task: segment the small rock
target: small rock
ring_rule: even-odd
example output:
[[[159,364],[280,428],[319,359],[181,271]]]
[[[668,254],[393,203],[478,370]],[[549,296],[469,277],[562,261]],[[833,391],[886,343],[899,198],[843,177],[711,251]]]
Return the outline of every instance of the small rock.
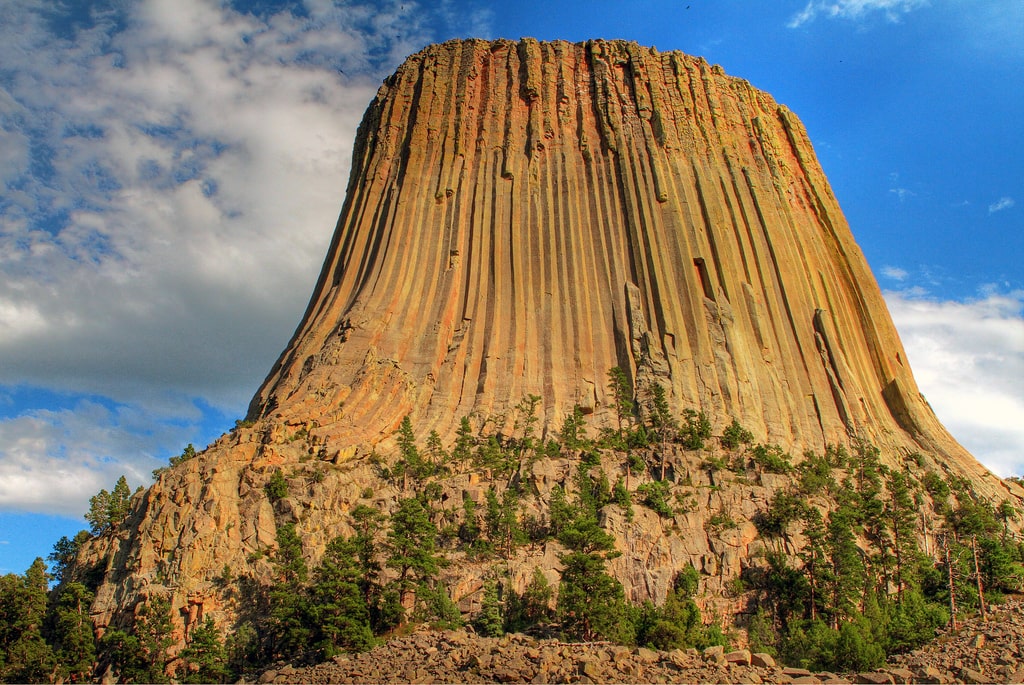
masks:
[[[887,671],[898,685],[909,685],[915,681],[915,676],[913,672],[907,669],[901,668],[888,668]]]
[[[987,677],[980,672],[969,668],[964,668],[959,671],[958,677],[962,682],[970,684],[981,684],[991,682]]]
[[[652,663],[659,660],[659,655],[656,651],[646,648],[641,647],[636,650],[637,658],[641,661],[647,663]]]
[[[744,649],[740,649],[725,654],[725,662],[732,664],[736,664],[742,666],[748,666],[751,662],[751,654],[749,650]]]
[[[724,649],[720,644],[706,648],[703,652],[704,659],[710,661],[717,661],[724,656]]]
[[[750,659],[750,665],[763,668],[773,668],[777,665],[775,659],[769,654],[761,652],[762,653],[752,653]]]
[[[806,675],[804,676],[799,676],[791,678],[791,682],[794,685],[820,685],[821,681],[817,677],[813,675]]]
[[[985,634],[977,634],[971,642],[971,646],[976,649],[980,649],[985,646],[986,638]]]
[[[578,670],[579,674],[588,677],[592,680],[597,681],[599,678],[600,667],[596,662],[590,661],[584,661],[579,664]]]
[[[917,670],[918,682],[931,683],[943,682],[943,673],[932,665],[926,665]]]
[[[885,672],[876,671],[874,672],[862,672],[855,675],[853,679],[853,683],[858,683],[872,685],[891,685],[895,682],[893,676]]]
[[[277,672],[272,670],[268,670],[263,673],[260,677],[257,682],[261,685],[266,685],[274,682],[278,674]]]
[[[801,668],[789,667],[783,668],[783,674],[792,678],[805,676],[809,676],[813,675],[811,671]]]

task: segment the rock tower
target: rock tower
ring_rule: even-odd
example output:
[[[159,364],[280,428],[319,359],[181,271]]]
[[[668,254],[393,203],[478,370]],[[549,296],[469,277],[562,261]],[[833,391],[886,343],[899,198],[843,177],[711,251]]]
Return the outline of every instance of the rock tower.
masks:
[[[700,59],[619,41],[543,42],[458,40],[427,48],[409,59],[381,86],[359,129],[343,210],[314,293],[299,327],[252,402],[246,422],[195,458],[167,471],[134,504],[126,526],[89,544],[80,559],[104,571],[93,614],[99,623],[110,623],[153,592],[170,595],[182,627],[205,615],[227,618],[241,610],[217,585],[224,566],[259,579],[281,522],[296,522],[313,559],[332,536],[349,531],[346,514],[361,500],[386,509],[399,497],[395,487],[381,482],[370,462],[393,453],[392,434],[408,414],[421,438],[431,431],[450,441],[464,416],[489,417],[500,430],[514,430],[513,408],[526,396],[538,396],[538,434],[551,434],[576,405],[596,428],[613,420],[606,373],[619,366],[639,392],[659,382],[674,409],[706,412],[717,435],[735,417],[761,442],[781,444],[794,455],[860,437],[876,444],[890,461],[920,452],[919,463],[968,477],[987,496],[1006,498],[1008,487],[978,464],[942,427],[919,392],[880,293],[796,116],[768,95]],[[679,521],[673,538],[649,512],[632,523],[608,520],[624,554],[613,567],[633,599],[662,598],[674,571],[690,560],[720,588],[737,574],[757,535],[748,520],[772,491],[769,483],[757,493],[717,488]],[[709,510],[728,509],[740,523],[727,541],[704,534]],[[529,477],[540,496],[567,476],[558,461],[535,465]],[[537,565],[552,575],[557,552],[547,549],[509,563],[520,580]],[[467,565],[449,571],[455,599],[470,595],[480,575]],[[290,476],[290,496],[270,502],[263,487],[276,468]],[[486,483],[471,476],[446,484],[444,497],[477,496]]]

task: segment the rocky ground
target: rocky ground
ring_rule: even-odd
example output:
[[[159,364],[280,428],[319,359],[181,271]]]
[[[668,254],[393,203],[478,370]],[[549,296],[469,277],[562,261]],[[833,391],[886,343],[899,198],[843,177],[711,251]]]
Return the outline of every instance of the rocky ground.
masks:
[[[311,667],[279,666],[264,672],[257,682],[264,684],[301,682],[316,683],[406,682],[411,683],[567,683],[634,683],[638,682],[745,683],[1024,683],[1024,602],[1012,602],[992,613],[987,620],[973,619],[955,633],[945,633],[924,648],[893,658],[879,671],[849,674],[815,673],[802,669],[784,667],[766,654],[753,654],[747,650],[727,651],[717,648],[665,652],[600,643],[576,644],[536,639],[519,634],[487,639],[462,631],[421,631],[391,641],[367,653],[342,657]]]

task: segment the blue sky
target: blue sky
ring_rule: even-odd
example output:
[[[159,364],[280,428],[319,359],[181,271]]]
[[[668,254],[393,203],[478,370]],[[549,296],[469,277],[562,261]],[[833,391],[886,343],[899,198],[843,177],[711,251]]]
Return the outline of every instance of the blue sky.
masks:
[[[356,124],[381,80],[408,55],[429,43],[456,37],[619,38],[702,56],[785,102],[803,120],[856,237],[881,284],[922,390],[944,423],[981,461],[1002,476],[1024,473],[1024,138],[1019,114],[1024,111],[1024,3],[1016,0],[694,0],[557,2],[257,0],[6,0],[0,6],[0,510],[0,573],[24,571],[36,555],[46,556],[59,536],[79,530],[89,497],[124,474],[134,488],[189,442],[202,448],[234,423],[293,331],[313,287],[341,205]]]

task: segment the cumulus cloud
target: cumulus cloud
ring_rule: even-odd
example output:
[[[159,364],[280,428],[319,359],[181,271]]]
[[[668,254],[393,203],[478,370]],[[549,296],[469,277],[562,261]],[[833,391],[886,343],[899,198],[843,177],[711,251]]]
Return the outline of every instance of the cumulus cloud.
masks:
[[[262,19],[204,0],[151,0],[133,5],[127,15],[102,21],[66,42],[53,35],[44,16],[27,2],[4,23],[3,66],[16,74],[3,85],[15,115],[4,120],[5,134],[21,144],[3,160],[5,176],[18,197],[0,206],[0,265],[6,276],[0,287],[0,355],[5,359],[0,382],[31,382],[101,392],[120,400],[145,400],[148,393],[170,389],[209,397],[215,403],[238,403],[283,345],[310,290],[339,209],[356,126],[379,81],[380,71],[427,39],[415,19],[400,20],[395,3],[381,7],[311,4],[309,17],[283,12]],[[37,150],[32,156],[16,152],[19,147]]]
[[[1015,205],[1015,201],[1013,198],[1004,196],[995,202],[989,205],[988,210],[990,214],[1005,210],[1011,208]]]
[[[44,387],[83,396],[109,398],[111,407],[82,403],[56,412],[30,408],[0,423],[0,508],[33,508],[44,499],[80,512],[89,495],[124,473],[140,482],[153,467],[153,454],[175,448],[202,421],[193,402],[197,397],[223,412],[240,412],[294,329],[311,291],[341,206],[356,127],[381,81],[409,53],[467,27],[483,32],[486,14],[458,17],[446,2],[426,9],[409,0],[307,0],[249,13],[215,0],[141,0],[137,2],[56,5],[45,0],[10,0],[0,5],[0,272],[0,385]]]
[[[32,411],[0,422],[0,443],[2,450],[0,461],[0,510],[17,510],[75,516],[84,512],[89,496],[104,488],[109,489],[120,475],[124,475],[133,487],[149,481],[151,470],[164,463],[154,455],[170,440],[180,440],[182,427],[175,422],[155,423],[149,413],[125,406],[111,408],[93,400],[82,400],[69,409]]]
[[[812,21],[818,17],[858,20],[870,14],[883,13],[887,20],[893,22],[899,21],[902,15],[927,4],[927,0],[810,0],[803,10],[794,15],[787,25],[791,28],[796,28]]]
[[[957,439],[989,468],[1001,476],[1024,474],[1024,388],[1020,382],[1024,375],[1024,291],[1000,291],[989,287],[976,299],[964,302],[931,300],[900,292],[886,292],[886,301],[902,340],[919,386],[940,419]]]

